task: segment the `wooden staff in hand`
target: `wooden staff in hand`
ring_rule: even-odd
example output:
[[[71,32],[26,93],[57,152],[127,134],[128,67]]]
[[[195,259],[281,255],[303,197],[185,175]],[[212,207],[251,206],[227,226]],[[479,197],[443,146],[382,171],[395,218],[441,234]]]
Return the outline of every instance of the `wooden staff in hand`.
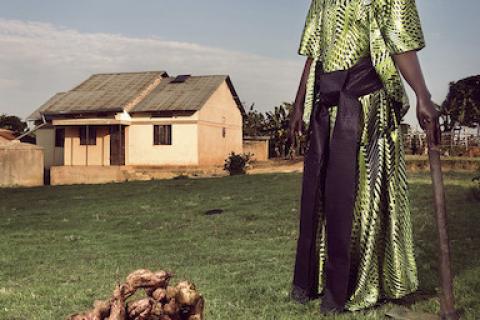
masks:
[[[456,320],[460,318],[455,309],[454,305],[453,282],[453,277],[451,269],[450,256],[450,248],[447,227],[447,219],[444,188],[440,157],[440,131],[437,119],[433,124],[427,123],[427,136],[428,150],[431,176],[433,187],[434,201],[439,241],[440,254],[439,257],[440,275],[441,289],[440,299],[441,303],[441,315],[442,319],[452,320]]]
[[[447,221],[444,186],[441,168],[440,154],[441,134],[439,119],[441,112],[437,110],[434,104],[431,100],[431,95],[426,85],[415,50],[398,55],[394,55],[394,59],[397,66],[406,80],[415,92],[417,99],[417,108],[416,110],[417,118],[422,129],[426,132],[430,167],[434,196],[434,204],[439,238],[440,256],[439,256],[441,288],[440,300],[441,304],[441,319],[456,320],[460,318],[454,308],[453,279],[450,262],[450,248],[447,229]]]

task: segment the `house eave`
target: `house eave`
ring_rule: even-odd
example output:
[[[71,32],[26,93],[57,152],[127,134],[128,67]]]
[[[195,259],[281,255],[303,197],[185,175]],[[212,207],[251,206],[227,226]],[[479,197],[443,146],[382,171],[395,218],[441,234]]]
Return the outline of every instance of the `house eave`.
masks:
[[[76,110],[60,111],[50,112],[46,111],[44,112],[40,112],[40,114],[42,114],[46,116],[46,117],[65,116],[75,116],[87,114],[109,113],[116,113],[123,112],[124,108],[120,107],[117,107],[113,108],[109,108],[87,109],[83,109],[85,110],[80,109]]]
[[[128,120],[113,119],[107,118],[85,118],[81,119],[56,119],[52,120],[52,125],[57,126],[70,126],[91,125],[131,125],[132,122]]]

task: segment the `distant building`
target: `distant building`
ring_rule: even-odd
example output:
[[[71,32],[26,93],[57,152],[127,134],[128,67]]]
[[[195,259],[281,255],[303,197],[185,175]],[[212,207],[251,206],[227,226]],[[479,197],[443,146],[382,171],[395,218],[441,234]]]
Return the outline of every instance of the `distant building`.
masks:
[[[239,153],[243,151],[242,138],[243,116],[245,112],[228,75],[192,76],[187,75],[171,77],[165,71],[95,74],[76,87],[69,91],[56,94],[27,118],[37,126],[37,144],[45,149],[45,167],[54,166],[155,166],[182,165],[191,166],[217,164],[222,164],[231,151]]]

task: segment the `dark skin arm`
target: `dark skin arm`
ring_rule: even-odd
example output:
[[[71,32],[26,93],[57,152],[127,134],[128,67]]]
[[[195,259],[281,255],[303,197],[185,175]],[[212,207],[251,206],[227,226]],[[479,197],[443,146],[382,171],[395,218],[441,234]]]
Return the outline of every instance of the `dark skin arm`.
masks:
[[[409,51],[404,53],[393,55],[394,62],[409,85],[415,92],[417,100],[417,106],[416,110],[417,118],[422,129],[430,135],[429,141],[431,146],[440,144],[441,134],[439,122],[440,111],[437,110],[431,100],[431,95],[427,87],[421,68],[416,51]],[[313,61],[309,56],[306,61],[296,96],[294,105],[294,109],[290,118],[289,137],[292,140],[296,132],[302,133],[302,121],[306,90],[306,84],[311,64]]]
[[[299,132],[301,134],[303,130],[303,122],[302,120],[303,116],[305,99],[306,91],[306,85],[310,70],[313,59],[308,57],[305,63],[299,86],[297,91],[296,98],[294,104],[294,109],[290,117],[289,137],[290,141],[294,141],[293,138],[295,136],[295,132]]]
[[[395,63],[404,78],[415,93],[417,101],[416,113],[418,121],[421,127],[430,137],[429,141],[431,146],[436,145],[440,145],[441,139],[441,132],[439,122],[439,117],[442,113],[436,109],[434,104],[431,99],[431,95],[428,89],[424,78],[416,51],[409,51],[404,53],[393,55]]]

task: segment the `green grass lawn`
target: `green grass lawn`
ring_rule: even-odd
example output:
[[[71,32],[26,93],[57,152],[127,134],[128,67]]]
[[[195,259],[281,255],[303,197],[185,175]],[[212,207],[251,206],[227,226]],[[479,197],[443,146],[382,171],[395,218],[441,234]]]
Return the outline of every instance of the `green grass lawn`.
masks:
[[[288,299],[294,260],[298,221],[301,173],[252,175],[205,179],[183,179],[89,186],[71,186],[0,190],[0,319],[62,319],[68,314],[89,308],[94,299],[104,299],[110,295],[117,280],[123,280],[128,273],[138,268],[167,269],[177,273],[172,283],[191,278],[206,299],[206,315],[208,320],[247,319],[319,319],[319,299],[302,306]],[[480,203],[474,200],[470,192],[472,173],[446,173],[445,178],[453,256],[457,305],[464,313],[463,319],[480,319]],[[438,281],[436,265],[438,256],[434,215],[432,207],[432,192],[428,173],[409,174],[416,248],[421,287],[417,293],[400,302],[417,311],[438,312],[439,304],[436,294]],[[391,303],[365,311],[341,316],[336,319],[384,319],[384,313],[395,305]],[[225,210],[223,215],[205,216],[203,211],[219,207]]]

